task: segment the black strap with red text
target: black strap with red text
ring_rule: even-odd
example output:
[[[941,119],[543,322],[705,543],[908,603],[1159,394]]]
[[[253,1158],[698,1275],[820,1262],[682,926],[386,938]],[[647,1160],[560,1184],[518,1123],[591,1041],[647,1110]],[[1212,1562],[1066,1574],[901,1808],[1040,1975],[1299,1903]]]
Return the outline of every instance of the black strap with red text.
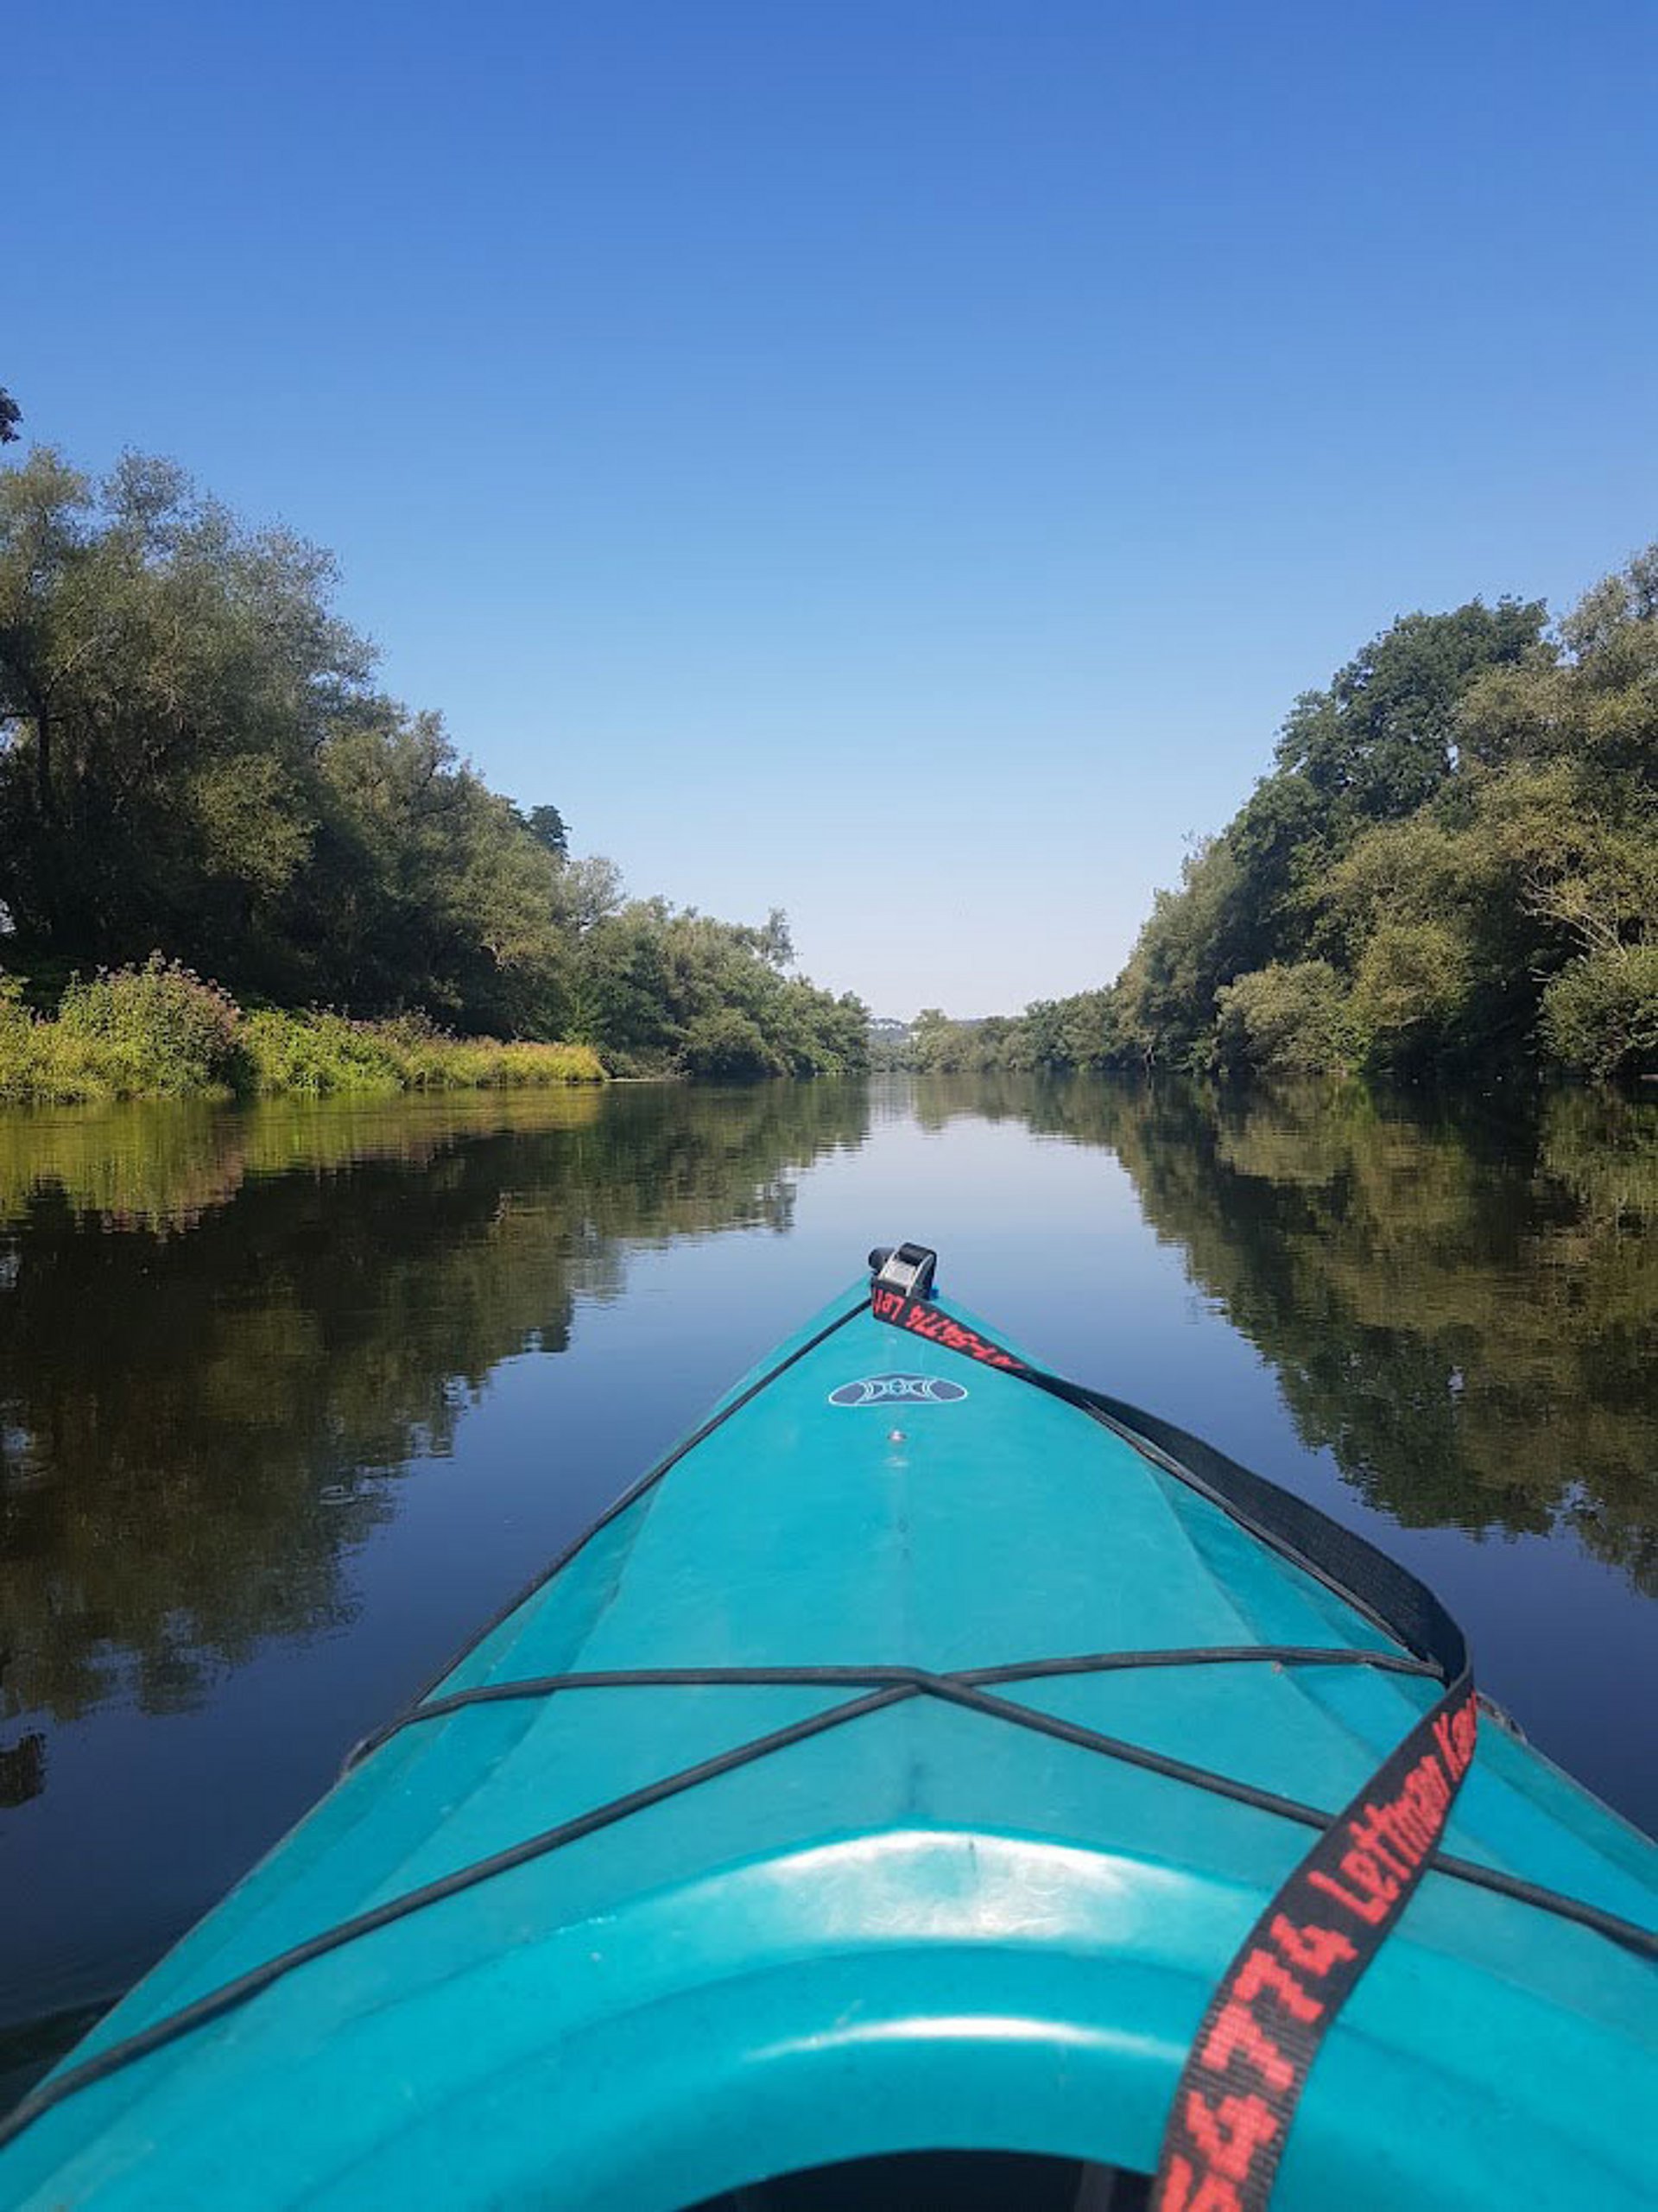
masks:
[[[1471,1679],[1465,1675],[1398,1746],[1287,1878],[1257,1920],[1210,1999],[1175,2090],[1151,2199],[1154,2212],[1256,2212],[1266,2205],[1297,2103],[1329,2025],[1405,1910],[1442,1834],[1475,1746],[1478,1711]]]
[[[1260,2212],[1266,2206],[1297,2102],[1329,2025],[1406,1907],[1434,1854],[1476,1747],[1478,1705],[1465,1638],[1427,1587],[1363,1538],[1197,1440],[1117,1400],[1035,1367],[906,1287],[876,1276],[870,1305],[875,1318],[1035,1386],[1101,1421],[1168,1473],[1193,1486],[1274,1549],[1313,1574],[1435,1667],[1446,1689],[1324,1830],[1263,1910],[1211,1997],[1175,2089],[1150,2199],[1153,2212]]]

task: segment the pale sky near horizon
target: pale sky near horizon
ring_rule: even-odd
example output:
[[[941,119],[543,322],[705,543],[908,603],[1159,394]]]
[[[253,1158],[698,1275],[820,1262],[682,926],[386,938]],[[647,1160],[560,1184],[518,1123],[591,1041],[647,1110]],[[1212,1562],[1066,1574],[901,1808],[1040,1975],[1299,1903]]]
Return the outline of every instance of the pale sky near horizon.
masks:
[[[1650,0],[1367,4],[1106,4],[1104,0],[294,1],[261,10],[209,1],[14,0],[3,29],[9,179],[0,372],[35,435],[97,469],[126,444],[173,455],[250,518],[282,517],[339,555],[343,612],[380,641],[388,688],[437,709],[488,780],[528,805],[551,799],[630,886],[743,921],[785,906],[804,969],[886,1014],[996,1011],[1110,979],[1190,835],[1219,827],[1264,767],[1284,711],[1400,612],[1511,592],[1560,607],[1658,532],[1657,6]]]

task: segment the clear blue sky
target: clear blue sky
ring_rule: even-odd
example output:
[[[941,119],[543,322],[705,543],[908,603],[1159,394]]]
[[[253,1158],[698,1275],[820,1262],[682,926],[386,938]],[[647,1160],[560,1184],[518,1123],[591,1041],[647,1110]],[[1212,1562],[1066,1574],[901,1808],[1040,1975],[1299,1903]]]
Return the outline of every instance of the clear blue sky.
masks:
[[[1262,769],[1284,709],[1399,612],[1512,591],[1561,605],[1658,531],[1658,6],[1651,0],[1452,0],[1352,5],[1085,0],[337,0],[244,7],[218,0],[12,0],[0,42],[8,92],[0,368],[34,434],[98,467],[125,444],[172,454],[251,517],[279,515],[340,555],[344,611],[382,643],[389,688],[438,708],[488,779],[528,804],[548,798],[642,891],[743,920],[784,904],[807,971],[889,1011],[986,1012],[1109,979],[1190,833],[1219,827]]]

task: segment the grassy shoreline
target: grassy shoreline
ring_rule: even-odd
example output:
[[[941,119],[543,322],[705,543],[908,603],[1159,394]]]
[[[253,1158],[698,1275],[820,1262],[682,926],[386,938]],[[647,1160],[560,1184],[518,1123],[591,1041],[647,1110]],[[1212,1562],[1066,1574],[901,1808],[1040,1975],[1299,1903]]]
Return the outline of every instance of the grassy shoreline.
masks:
[[[15,980],[0,976],[0,1102],[60,1104],[185,1097],[372,1096],[408,1092],[604,1082],[607,1073],[591,1046],[574,1043],[513,1042],[449,1035],[421,1013],[363,1022],[329,1010],[245,1011],[225,992],[184,967],[154,958],[146,966],[74,982],[66,990],[55,1018],[30,1012]]]

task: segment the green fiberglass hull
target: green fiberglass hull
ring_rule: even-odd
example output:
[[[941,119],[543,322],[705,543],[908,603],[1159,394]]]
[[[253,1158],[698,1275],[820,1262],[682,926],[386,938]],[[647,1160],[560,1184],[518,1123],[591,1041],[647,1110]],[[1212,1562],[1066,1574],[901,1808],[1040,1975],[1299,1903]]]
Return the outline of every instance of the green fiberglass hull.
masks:
[[[946,1679],[1079,1655],[1279,1646],[1332,1656],[1003,1676],[995,1696],[1326,1811],[1340,1807],[1438,1694],[1435,1680],[1342,1657],[1398,1650],[1374,1619],[1098,1422],[1010,1376],[881,1326],[857,1290],[821,1315],[727,1396],[717,1417],[472,1647],[427,1698],[535,1683],[538,1691],[467,1702],[396,1728],[66,2061],[55,2080],[195,2006],[189,2023],[42,2109],[0,2150],[0,2204],[547,2204],[652,2212],[830,2162],[919,2151],[1026,2152],[1149,2174],[1182,2061],[1218,1977],[1310,1837],[1277,1813],[937,1694]],[[1646,2122],[1658,2105],[1653,1968],[1636,1950],[1535,1905],[1431,1870],[1320,2050],[1277,2176],[1274,2206],[1650,2205],[1658,2183]],[[1444,1848],[1649,1930],[1658,1917],[1658,1851],[1519,1740],[1486,1725]],[[847,1669],[846,1679],[592,1683],[617,1672]]]

